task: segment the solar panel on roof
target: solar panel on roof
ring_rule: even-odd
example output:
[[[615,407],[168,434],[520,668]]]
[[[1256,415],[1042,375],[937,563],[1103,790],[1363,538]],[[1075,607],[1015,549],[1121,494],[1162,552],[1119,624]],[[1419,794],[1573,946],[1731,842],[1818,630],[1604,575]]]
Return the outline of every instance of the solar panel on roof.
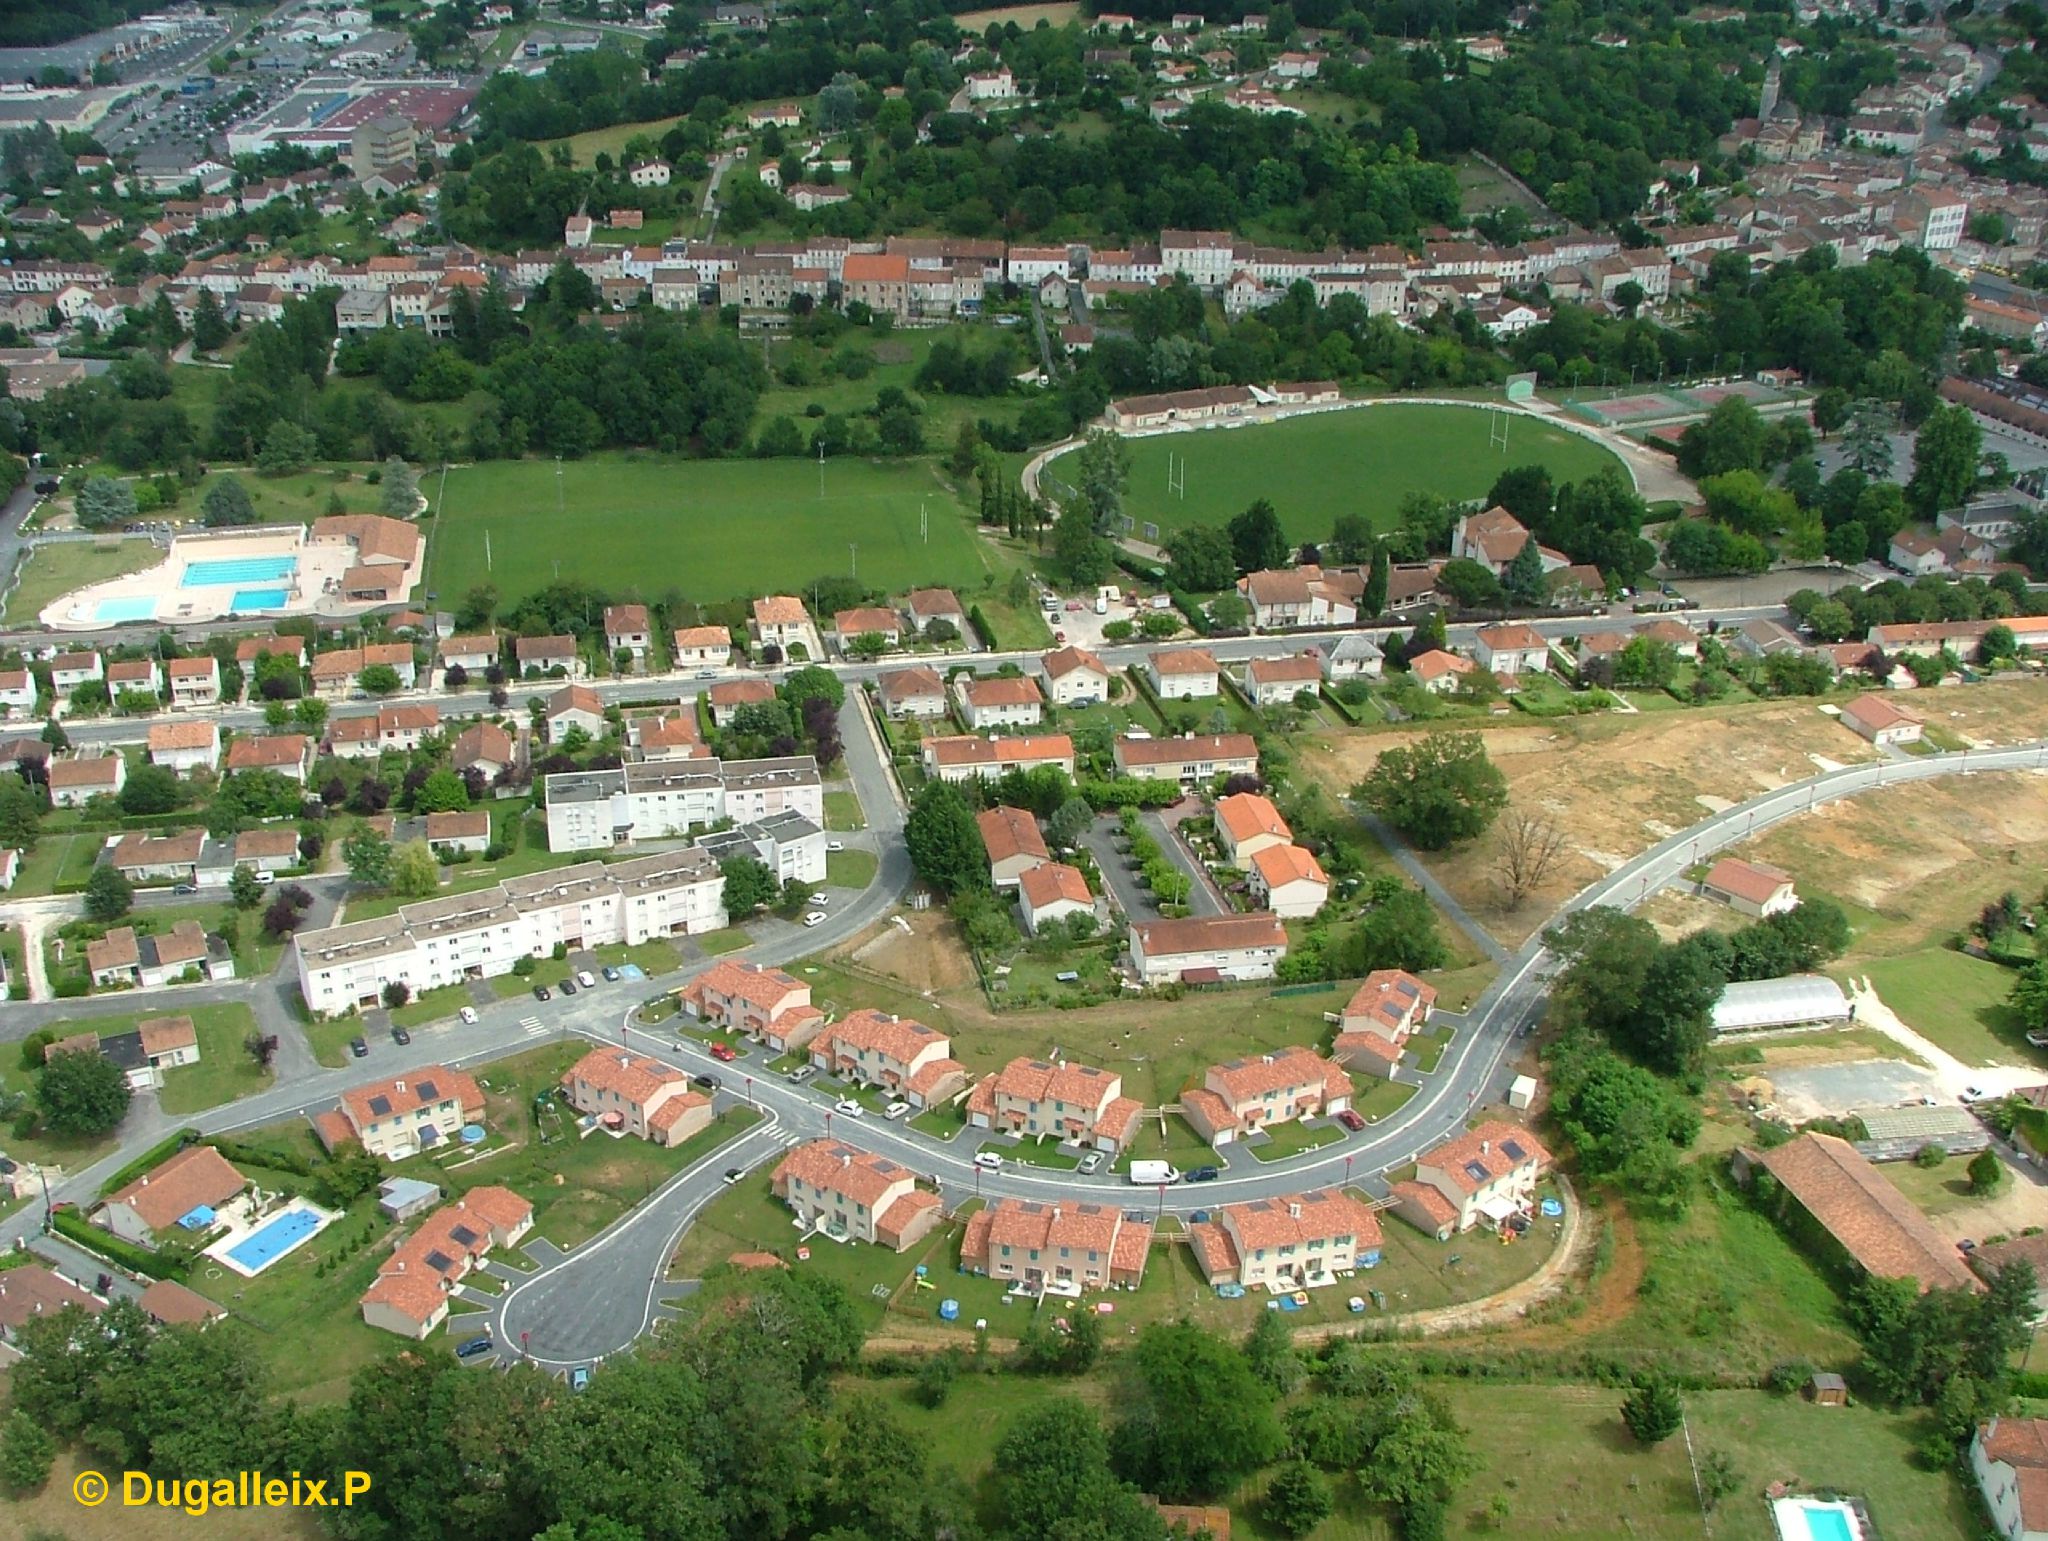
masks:
[[[388,1098],[378,1094],[369,1099],[368,1106],[373,1113],[380,1115],[387,1114],[392,1111],[392,1106]]]
[[[437,1249],[428,1253],[425,1259],[429,1265],[439,1272],[445,1272],[452,1268],[454,1261]]]
[[[438,1099],[438,1091],[437,1084],[430,1080],[416,1082],[416,1088],[419,1098],[423,1101],[432,1101]]]
[[[1518,1162],[1525,1159],[1525,1152],[1518,1142],[1511,1140],[1502,1140],[1501,1147],[1504,1154]]]
[[[1483,1181],[1490,1176],[1488,1168],[1480,1161],[1474,1160],[1468,1162],[1465,1168],[1469,1176],[1475,1180]]]
[[[451,1238],[461,1243],[466,1247],[474,1246],[478,1239],[478,1235],[466,1226],[458,1224],[452,1227],[450,1232]]]

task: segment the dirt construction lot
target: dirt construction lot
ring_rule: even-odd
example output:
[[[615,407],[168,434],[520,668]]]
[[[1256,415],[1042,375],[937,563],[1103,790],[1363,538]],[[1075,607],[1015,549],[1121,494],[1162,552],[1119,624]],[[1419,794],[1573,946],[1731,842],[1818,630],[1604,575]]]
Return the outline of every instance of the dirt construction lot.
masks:
[[[1568,851],[1544,884],[1516,909],[1503,910],[1490,840],[1424,858],[1450,889],[1505,943],[1518,944],[1569,895],[1658,841],[1745,799],[1838,766],[1874,760],[1876,752],[1813,701],[1753,703],[1712,710],[1473,724],[1510,784],[1511,807],[1541,814],[1565,831]],[[2048,736],[2048,691],[2033,681],[1908,694],[1902,703],[1968,742],[1992,745]],[[1419,736],[1413,732],[1321,735],[1299,747],[1303,767],[1341,795],[1363,778],[1385,749]],[[1943,845],[1936,867],[1953,867],[1982,841],[1962,830]],[[1945,789],[1909,789],[1936,798],[1953,797],[1963,813],[1983,807],[1985,782],[1973,781],[1965,798]],[[1895,820],[1872,820],[1871,839],[1895,846],[1908,861],[1918,836],[1894,838]],[[1855,819],[1872,798],[1860,798],[1820,816]],[[1866,863],[1868,853],[1848,852],[1835,865],[1846,873]],[[1798,863],[1769,854],[1774,835],[1758,842],[1764,856],[1800,873]],[[2048,802],[2039,803],[2039,835],[2048,842]],[[1856,896],[1822,879],[1818,885],[1847,901]]]

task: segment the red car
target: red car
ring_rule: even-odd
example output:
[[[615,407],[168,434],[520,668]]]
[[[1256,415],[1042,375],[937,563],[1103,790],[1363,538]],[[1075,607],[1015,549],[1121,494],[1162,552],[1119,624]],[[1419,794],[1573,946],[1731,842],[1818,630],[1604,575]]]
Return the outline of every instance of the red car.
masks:
[[[1335,1115],[1339,1122],[1348,1130],[1354,1132],[1361,1130],[1365,1127],[1365,1122],[1361,1116],[1354,1111],[1347,1109]]]
[[[737,1059],[737,1053],[730,1045],[723,1042],[715,1042],[710,1045],[710,1053],[716,1059],[722,1062],[730,1062]]]

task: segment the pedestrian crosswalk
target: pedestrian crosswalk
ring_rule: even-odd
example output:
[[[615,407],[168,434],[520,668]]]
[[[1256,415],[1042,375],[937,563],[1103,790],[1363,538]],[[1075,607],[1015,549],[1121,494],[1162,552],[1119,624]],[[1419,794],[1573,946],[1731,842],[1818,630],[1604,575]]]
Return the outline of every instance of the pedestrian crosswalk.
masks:
[[[520,1019],[519,1025],[525,1035],[531,1038],[545,1035],[548,1030],[542,1020],[536,1017],[530,1016]]]

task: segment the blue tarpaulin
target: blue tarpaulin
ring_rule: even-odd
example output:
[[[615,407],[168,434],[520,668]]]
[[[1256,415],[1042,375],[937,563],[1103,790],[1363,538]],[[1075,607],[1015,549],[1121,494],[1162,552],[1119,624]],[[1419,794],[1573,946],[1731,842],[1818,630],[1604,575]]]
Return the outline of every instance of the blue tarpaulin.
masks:
[[[202,1230],[214,1224],[216,1219],[215,1211],[209,1206],[199,1205],[180,1218],[177,1223],[182,1228],[192,1231]]]

